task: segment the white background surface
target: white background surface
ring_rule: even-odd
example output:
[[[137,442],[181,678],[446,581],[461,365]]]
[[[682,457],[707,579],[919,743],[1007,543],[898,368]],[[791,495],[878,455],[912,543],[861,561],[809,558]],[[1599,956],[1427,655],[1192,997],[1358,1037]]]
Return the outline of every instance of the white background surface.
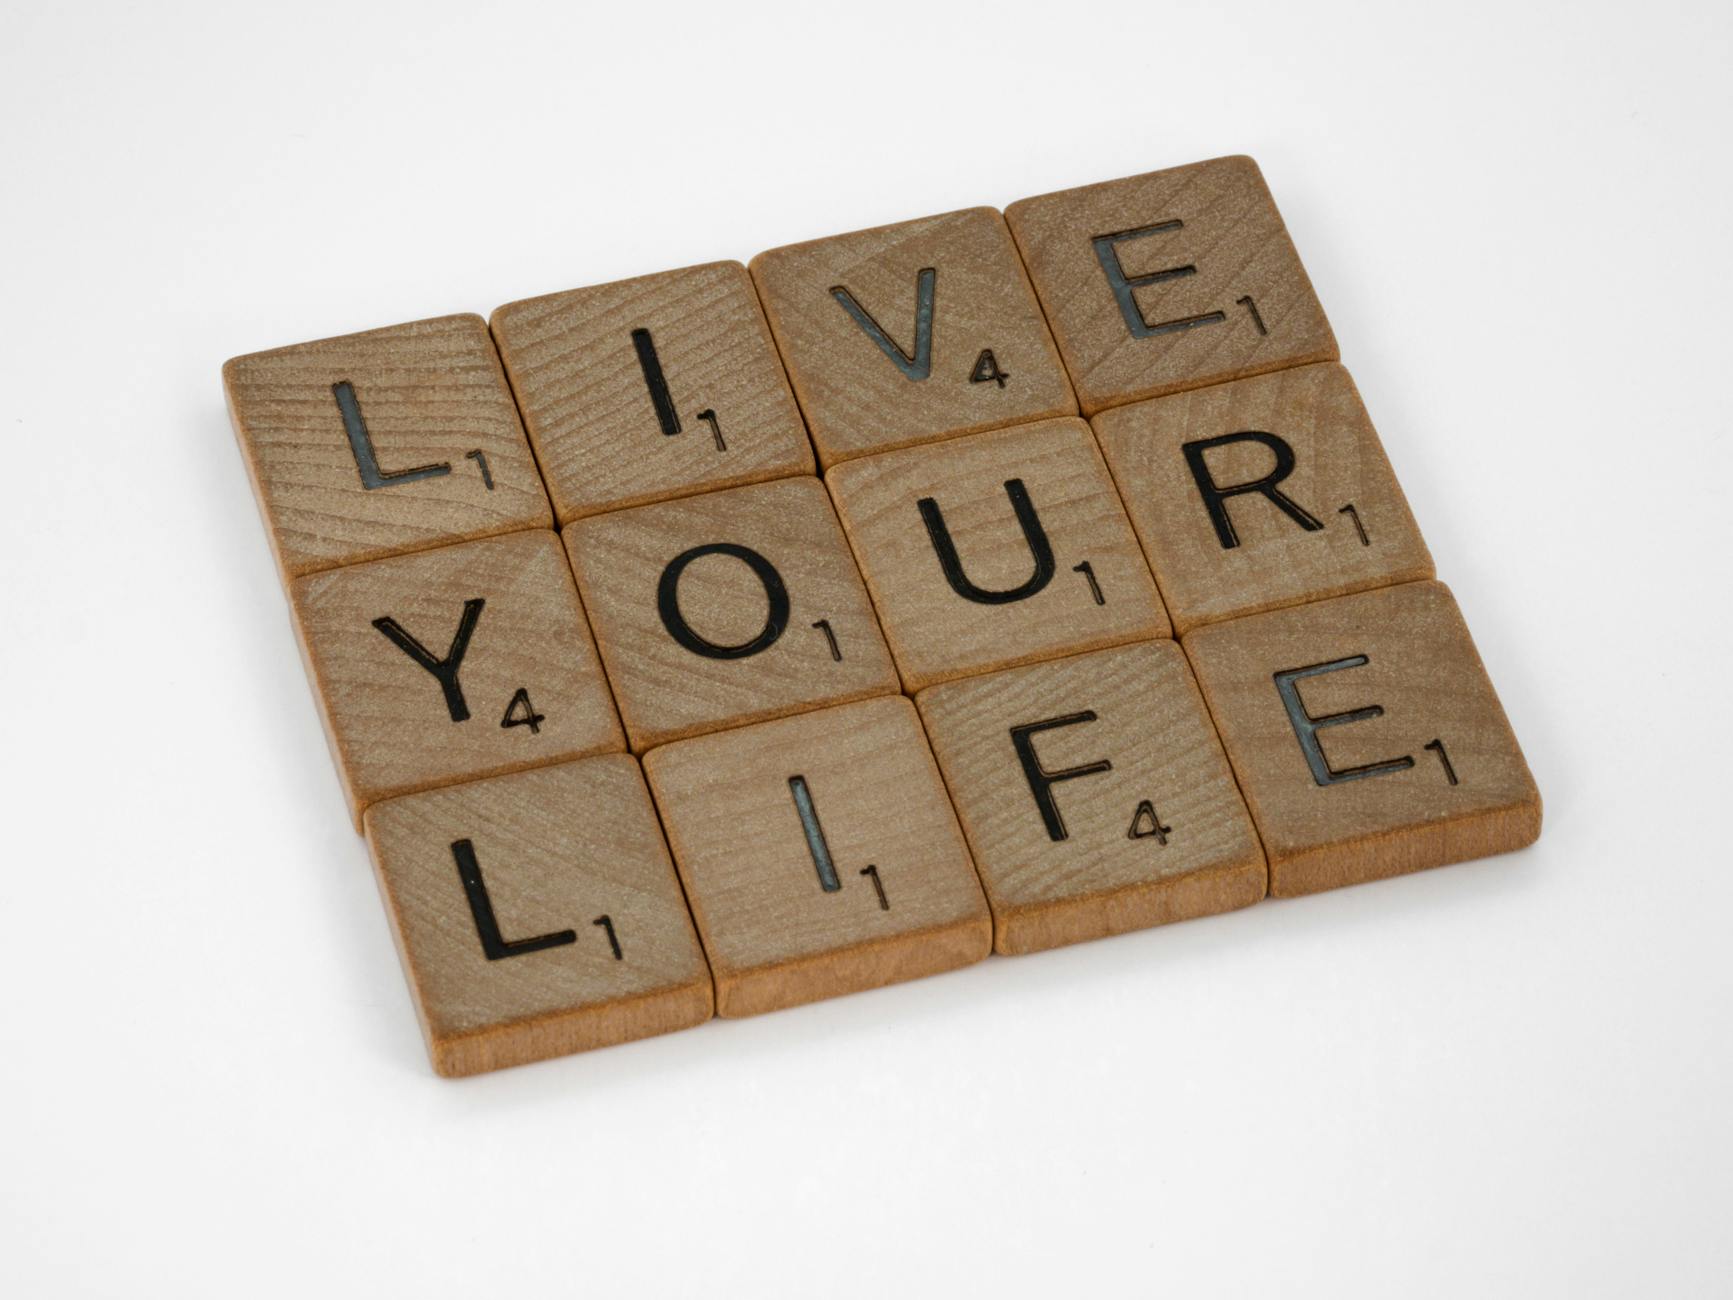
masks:
[[[0,541],[0,764],[0,1290],[11,1296],[972,1295],[1698,1297],[1733,1291],[1733,1110],[1728,593],[1733,8],[1650,3],[1376,7],[1282,4],[799,5],[773,16],[667,5],[6,5],[0,51]],[[228,355],[506,300],[1243,150],[1260,159],[1445,578],[1454,587],[1547,800],[1548,829],[1531,852],[1163,929],[456,1084],[429,1072],[361,843],[349,828],[219,391]]]

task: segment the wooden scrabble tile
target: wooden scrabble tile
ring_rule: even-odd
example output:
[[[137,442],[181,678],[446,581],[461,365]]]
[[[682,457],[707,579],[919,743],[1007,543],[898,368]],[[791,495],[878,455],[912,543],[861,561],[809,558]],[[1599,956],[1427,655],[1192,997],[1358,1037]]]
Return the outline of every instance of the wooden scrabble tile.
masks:
[[[1071,417],[846,462],[829,471],[827,479],[907,689],[911,691],[951,678],[1134,640],[1170,635],[1168,619],[1094,440],[1083,421]]]
[[[468,1075],[686,1028],[709,1019],[713,1003],[709,974],[637,762],[627,755],[606,755],[391,799],[367,809],[365,830],[387,912],[435,1069],[441,1075]]]
[[[846,705],[663,746],[646,756],[645,767],[715,980],[718,1015],[744,1016],[940,972],[981,960],[992,948],[991,917],[913,704],[900,695]]]
[[[559,519],[564,522],[601,511],[814,471],[806,432],[749,276],[741,264],[730,260],[511,303],[495,310],[490,323]]]
[[[898,678],[864,587],[823,485],[815,478],[796,478],[680,499],[577,521],[565,529],[566,546],[633,749],[638,752],[673,739],[865,697],[897,692]]]
[[[231,416],[281,571],[286,579],[334,567],[552,523],[542,483],[484,321],[476,315],[454,315],[232,358],[222,370]]]
[[[427,788],[625,748],[620,726],[559,541],[552,532],[539,529],[311,575],[290,584],[292,614],[352,814],[379,800]]]
[[[1516,849],[1535,840],[1541,824],[1541,799],[1453,598],[1442,583],[1418,582],[1284,609],[1206,627],[1186,635],[1184,644],[1266,849],[1272,895],[1302,894]]]
[[[1333,335],[1256,163],[1248,157],[1230,157],[1020,200],[1005,212],[1086,414],[1145,398],[1339,356]]]
[[[1250,905],[1265,896],[1266,872],[1259,842],[1181,649],[1171,641],[1139,643],[938,685],[920,693],[917,703],[992,909],[997,952],[1025,953]]]
[[[1344,368],[1328,362],[1195,390],[1105,412],[1091,421],[1177,631],[1291,604],[1433,577],[1433,563],[1352,380]]]
[[[769,250],[753,259],[750,267],[822,464],[1009,424],[1077,412],[1070,385],[1003,219],[994,208],[976,208]]]

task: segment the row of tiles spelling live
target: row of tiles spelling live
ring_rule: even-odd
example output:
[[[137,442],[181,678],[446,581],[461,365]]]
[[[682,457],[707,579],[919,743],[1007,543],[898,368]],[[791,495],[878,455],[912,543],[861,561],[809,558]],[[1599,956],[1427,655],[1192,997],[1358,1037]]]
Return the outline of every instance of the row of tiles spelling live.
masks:
[[[814,471],[852,458],[1006,425],[1076,414],[1338,356],[1334,337],[1254,162],[1231,157],[1022,201],[1001,213],[984,207],[776,249],[741,264],[717,263],[513,303],[496,310],[489,326],[474,315],[442,318],[240,357],[224,367],[230,405],[283,572],[293,575],[528,527],[548,527],[612,509]]]
[[[352,810],[364,823],[437,1068],[459,1074],[911,977],[1000,952],[1024,951],[1512,848],[1538,833],[1539,798],[1448,591],[1431,579],[1431,560],[1254,165],[1232,158],[1014,204],[868,231],[719,264],[509,305],[493,318],[450,317],[237,359],[224,376]],[[907,336],[880,324],[900,285],[915,307]],[[589,910],[593,929],[533,930],[541,917]],[[646,756],[653,806],[625,746]]]

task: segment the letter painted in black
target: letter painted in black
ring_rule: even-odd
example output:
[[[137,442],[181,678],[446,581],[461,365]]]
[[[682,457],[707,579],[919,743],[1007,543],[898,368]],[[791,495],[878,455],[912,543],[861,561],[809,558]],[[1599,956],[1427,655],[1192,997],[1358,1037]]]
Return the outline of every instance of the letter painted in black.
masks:
[[[658,610],[664,626],[676,642],[693,653],[709,658],[724,660],[747,658],[768,648],[782,635],[790,616],[789,595],[779,573],[769,560],[751,548],[731,543],[712,543],[691,548],[671,560],[661,574],[657,591]],[[727,555],[746,563],[763,585],[768,603],[766,621],[760,632],[747,641],[734,645],[723,645],[709,641],[690,627],[681,612],[678,600],[679,582],[687,566],[696,559],[712,554]]]
[[[1039,593],[1051,580],[1055,572],[1055,560],[1049,541],[1022,479],[1012,479],[1005,482],[1004,487],[1034,561],[1034,569],[1029,579],[1016,587],[998,591],[982,589],[966,576],[939,506],[934,498],[924,496],[916,504],[946,579],[957,594],[976,603],[995,605],[1014,603]]]
[[[1143,338],[1179,332],[1206,325],[1225,322],[1226,314],[1220,310],[1158,322],[1149,321],[1136,301],[1133,290],[1142,287],[1176,280],[1196,275],[1197,269],[1193,263],[1135,276],[1127,276],[1119,260],[1116,246],[1128,241],[1179,230],[1184,226],[1179,219],[1153,225],[1095,237],[1092,242],[1097,257],[1117,301],[1123,318],[1133,337]]]
[[[1050,839],[1056,842],[1068,839],[1068,832],[1051,788],[1055,783],[1113,770],[1111,762],[1104,759],[1079,766],[1049,772],[1042,767],[1034,749],[1033,736],[1041,732],[1097,720],[1097,714],[1091,709],[1034,723],[1010,727],[1010,733],[1016,754]]]
[[[485,603],[484,599],[477,597],[465,602],[459,625],[444,659],[438,659],[391,617],[373,619],[373,625],[394,644],[437,679],[441,688],[452,722],[466,721],[470,715],[458,678],[458,672]]]
[[[1307,712],[1300,697],[1297,682],[1305,678],[1367,665],[1370,656],[1358,655],[1301,668],[1276,672],[1274,678],[1279,694],[1314,780],[1319,787],[1406,770],[1416,765],[1410,755],[1344,769],[1333,769],[1323,752],[1317,733],[1325,728],[1380,717],[1385,711],[1382,706],[1374,705],[1341,713],[1315,717]]]
[[[929,267],[920,270],[917,275],[915,349],[913,354],[904,352],[887,334],[845,286],[833,286],[829,291],[843,309],[910,381],[924,381],[930,376],[936,279],[936,269]]]
[[[569,929],[513,941],[503,939],[472,843],[468,838],[452,842],[450,846],[486,959],[493,961],[575,943],[577,936],[574,930]]]
[[[1296,460],[1292,447],[1279,436],[1259,431],[1243,431],[1183,444],[1182,449],[1201,498],[1223,549],[1233,549],[1240,544],[1226,505],[1228,498],[1248,493],[1262,495],[1305,531],[1321,531],[1325,525],[1276,487],[1294,471]],[[1273,469],[1262,477],[1235,484],[1221,485],[1214,480],[1206,460],[1206,452],[1216,448],[1244,442],[1256,443],[1268,448],[1276,459]]]
[[[333,391],[364,489],[371,490],[446,475],[452,471],[449,463],[437,463],[394,472],[382,471],[354,389],[350,381],[344,380],[333,384]]]
[[[842,888],[807,782],[802,774],[789,777],[788,784],[821,887],[824,892],[836,892]]]
[[[682,428],[650,331],[644,328],[632,329],[630,335],[657,418],[662,433],[667,436],[679,435]]]

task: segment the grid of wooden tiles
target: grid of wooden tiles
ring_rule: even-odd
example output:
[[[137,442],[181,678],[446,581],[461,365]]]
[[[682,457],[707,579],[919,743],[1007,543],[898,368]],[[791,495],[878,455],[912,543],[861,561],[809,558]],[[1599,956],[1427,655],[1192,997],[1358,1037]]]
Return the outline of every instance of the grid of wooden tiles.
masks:
[[[1539,835],[1541,800],[1453,599],[1443,585],[1258,167],[1229,158],[850,234],[508,305],[239,357],[223,367],[228,400],[352,815],[363,829],[435,1069],[467,1074],[869,988],[962,966],[1518,848]]]

